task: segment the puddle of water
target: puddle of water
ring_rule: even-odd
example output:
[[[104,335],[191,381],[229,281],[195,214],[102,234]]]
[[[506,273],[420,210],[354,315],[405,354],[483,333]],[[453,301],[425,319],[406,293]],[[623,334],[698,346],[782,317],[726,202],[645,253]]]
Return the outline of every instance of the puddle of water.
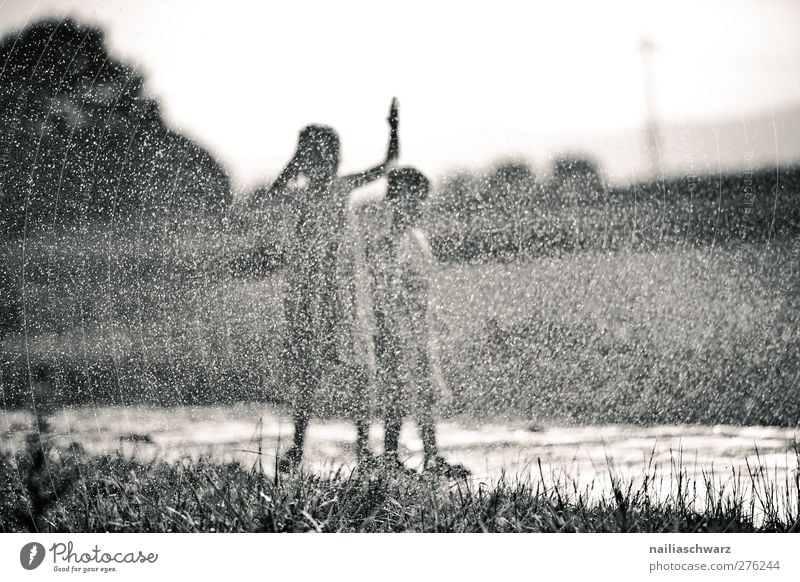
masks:
[[[581,482],[607,479],[610,464],[617,473],[630,477],[640,476],[652,456],[660,474],[669,477],[673,462],[682,453],[682,466],[696,476],[713,469],[715,474],[730,475],[731,469],[746,470],[748,461],[753,466],[764,465],[780,479],[798,467],[791,443],[798,441],[798,429],[771,427],[706,426],[668,426],[644,427],[609,425],[574,427],[549,427],[531,432],[522,422],[476,424],[449,420],[438,423],[437,433],[441,452],[449,460],[465,464],[479,480],[494,480],[503,475],[524,478],[539,474],[539,460],[546,476],[555,472]],[[228,406],[159,408],[153,407],[68,408],[49,419],[58,447],[76,441],[92,454],[120,451],[146,459],[156,457],[169,460],[204,455],[223,461],[256,462],[259,446],[265,471],[273,470],[276,451],[285,449],[291,441],[292,423],[288,414],[263,404]],[[308,432],[306,463],[311,470],[324,471],[354,464],[353,446],[356,429],[346,420],[313,421]],[[0,421],[4,434],[2,446],[7,451],[23,446],[25,432],[34,428],[33,416],[23,411],[8,411]],[[420,467],[423,447],[413,423],[406,423],[401,434],[401,453],[411,467]],[[375,452],[381,451],[382,429],[376,423],[371,429],[371,446]]]

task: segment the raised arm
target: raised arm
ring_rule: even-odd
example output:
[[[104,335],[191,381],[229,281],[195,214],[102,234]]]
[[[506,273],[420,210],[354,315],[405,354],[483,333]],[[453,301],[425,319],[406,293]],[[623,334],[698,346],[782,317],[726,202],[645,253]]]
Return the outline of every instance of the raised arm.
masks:
[[[258,192],[250,201],[250,206],[257,206],[267,200],[282,200],[286,195],[286,188],[289,182],[298,177],[300,170],[300,163],[296,153],[279,175],[268,189]]]
[[[381,164],[367,170],[345,176],[341,179],[346,187],[345,190],[351,190],[359,188],[385,175],[393,166],[399,156],[399,142],[398,129],[399,123],[398,100],[393,98],[387,120],[390,126],[390,135],[386,158]]]

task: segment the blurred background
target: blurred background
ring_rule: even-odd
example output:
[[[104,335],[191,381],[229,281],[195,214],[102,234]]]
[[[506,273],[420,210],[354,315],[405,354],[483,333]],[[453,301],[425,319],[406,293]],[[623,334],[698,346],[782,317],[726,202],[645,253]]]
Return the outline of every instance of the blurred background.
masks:
[[[351,171],[376,162],[383,153],[386,134],[385,117],[390,98],[397,94],[402,104],[403,160],[433,174],[467,166],[485,165],[503,156],[521,155],[546,172],[549,160],[561,150],[578,150],[594,157],[614,184],[660,173],[712,173],[722,168],[741,168],[749,161],[760,166],[791,163],[800,159],[800,85],[798,81],[800,5],[791,0],[646,0],[535,2],[348,2],[333,4],[315,1],[257,3],[235,1],[5,0],[0,8],[0,34],[10,34],[43,17],[71,15],[78,21],[102,28],[110,54],[136,67],[145,79],[145,93],[159,102],[166,125],[196,140],[220,159],[237,190],[254,187],[276,172],[292,152],[299,128],[313,121],[332,125],[342,134],[344,171]]]
[[[343,140],[343,171],[358,170],[382,160],[389,132],[385,120],[392,95],[400,98],[402,163],[420,166],[436,183],[425,220],[440,268],[434,283],[439,339],[454,399],[444,413],[523,418],[538,422],[722,423],[795,425],[800,415],[798,308],[800,281],[800,42],[796,33],[800,3],[745,0],[514,3],[240,2],[0,0],[1,239],[0,384],[5,406],[38,405],[214,403],[250,400],[284,403],[290,398],[280,380],[282,250],[289,207],[247,203],[292,156],[300,127],[313,121],[334,126]],[[346,387],[332,387],[318,398],[322,415],[341,414]],[[361,217],[367,234],[386,218],[371,210]]]

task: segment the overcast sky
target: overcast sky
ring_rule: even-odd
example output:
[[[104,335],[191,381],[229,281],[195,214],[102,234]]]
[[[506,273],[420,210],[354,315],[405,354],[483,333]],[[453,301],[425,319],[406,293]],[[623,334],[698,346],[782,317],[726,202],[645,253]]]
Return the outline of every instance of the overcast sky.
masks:
[[[251,185],[277,172],[292,153],[299,128],[310,122],[330,123],[342,134],[344,169],[351,170],[378,161],[384,153],[387,130],[385,119],[391,96],[400,97],[403,161],[433,173],[462,164],[483,164],[518,152],[539,163],[557,140],[578,147],[584,135],[617,136],[641,126],[645,116],[640,41],[647,36],[654,42],[655,106],[662,123],[730,120],[800,105],[800,2],[789,0],[642,0],[522,2],[347,1],[59,0],[0,0],[0,33],[4,34],[50,13],[71,14],[105,28],[110,49],[118,56],[134,62],[146,74],[148,90],[159,99],[168,122],[196,139],[221,158],[238,185]],[[643,161],[639,142],[624,142],[631,168],[609,168],[624,173]],[[601,159],[621,142],[585,141]]]

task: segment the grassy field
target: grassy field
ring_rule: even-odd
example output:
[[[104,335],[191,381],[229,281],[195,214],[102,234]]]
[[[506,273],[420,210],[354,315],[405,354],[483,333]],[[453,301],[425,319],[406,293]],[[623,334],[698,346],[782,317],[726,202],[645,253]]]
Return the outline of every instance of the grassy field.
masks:
[[[553,256],[529,256],[512,262],[442,264],[433,288],[444,372],[454,395],[444,414],[506,415],[566,423],[731,423],[794,426],[800,418],[800,344],[797,321],[800,305],[800,238],[761,244],[737,242],[714,246],[669,246],[653,251],[582,251]],[[280,271],[253,276],[225,271],[219,258],[259,244],[259,239],[201,228],[176,234],[151,224],[140,230],[95,229],[27,241],[25,252],[24,333],[10,333],[1,340],[3,397],[8,406],[31,406],[26,363],[47,365],[52,386],[46,397],[54,404],[87,402],[186,404],[260,400],[286,403],[291,397],[281,384],[282,282]],[[323,415],[340,414],[347,403],[346,389],[331,387],[320,394],[317,409]]]
[[[609,463],[610,486],[598,491],[594,482],[580,486],[556,474],[546,475],[539,464],[539,475],[523,480],[505,476],[494,482],[452,481],[430,474],[399,474],[376,470],[341,470],[326,476],[298,473],[283,477],[267,477],[260,464],[276,461],[266,455],[250,467],[235,463],[216,463],[204,458],[174,462],[155,460],[145,462],[117,455],[94,457],[84,454],[77,445],[58,454],[50,447],[46,433],[31,433],[26,450],[14,456],[0,455],[0,531],[79,532],[399,532],[793,532],[800,531],[800,451],[797,471],[776,482],[763,466],[750,466],[744,471],[722,475],[709,472],[698,476],[683,466],[680,455],[672,459],[671,477],[666,483],[652,464],[644,466],[641,478],[618,477]]]
[[[593,248],[519,256],[507,262],[442,263],[433,283],[438,343],[453,399],[436,413],[476,419],[514,419],[537,424],[686,423],[796,426],[800,417],[800,341],[797,318],[800,311],[800,238],[783,237],[766,243],[735,240],[698,245],[675,241],[663,246],[610,249]],[[276,480],[254,467],[195,458],[172,463],[111,455],[93,456],[80,449],[59,453],[32,436],[24,452],[0,460],[0,528],[7,531],[792,531],[798,530],[798,472],[787,471],[781,480],[770,477],[767,467],[753,466],[728,473],[693,473],[676,458],[669,479],[646,464],[641,477],[618,476],[609,463],[610,484],[579,485],[552,474],[487,481],[449,482],[429,476],[400,476],[360,471],[321,475],[298,474]],[[252,257],[236,265],[245,250],[269,244],[270,239],[208,224],[182,228],[143,222],[139,224],[72,229],[3,244],[7,273],[23,298],[17,324],[0,339],[0,391],[4,406],[31,409],[42,419],[63,404],[181,404],[256,401],[287,402],[292,398],[281,382],[282,277]],[[330,387],[318,394],[317,415],[337,415],[347,411],[346,387]]]
[[[795,425],[800,416],[797,376],[800,341],[797,334],[799,246],[741,247],[672,249],[646,253],[589,253],[510,264],[464,266],[443,271],[439,284],[438,301],[446,366],[451,383],[461,388],[463,410],[523,410],[532,418],[555,418],[562,422],[677,422],[765,424]]]

